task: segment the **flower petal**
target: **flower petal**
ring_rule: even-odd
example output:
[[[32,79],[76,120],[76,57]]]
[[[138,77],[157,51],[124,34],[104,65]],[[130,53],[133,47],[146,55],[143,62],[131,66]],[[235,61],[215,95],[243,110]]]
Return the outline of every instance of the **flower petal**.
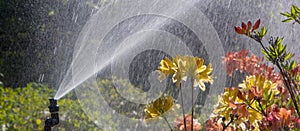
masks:
[[[236,25],[235,30],[238,34],[245,34],[245,30],[240,27],[237,27]]]
[[[242,23],[242,27],[245,31],[247,29],[247,25],[243,22]]]
[[[247,31],[249,31],[251,29],[252,25],[251,21],[248,21],[247,26]]]
[[[252,31],[253,31],[259,28],[260,24],[260,19],[258,19],[255,23],[252,29]]]

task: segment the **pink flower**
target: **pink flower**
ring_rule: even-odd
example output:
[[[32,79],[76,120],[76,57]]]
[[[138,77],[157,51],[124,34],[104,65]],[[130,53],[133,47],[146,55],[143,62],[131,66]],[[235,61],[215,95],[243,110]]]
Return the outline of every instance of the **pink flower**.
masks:
[[[202,127],[200,123],[195,119],[192,120],[194,121],[191,120],[192,116],[191,115],[187,115],[185,116],[186,122],[186,131],[192,131],[191,126],[193,121],[193,131],[197,131],[201,129],[202,129]],[[177,130],[184,131],[185,129],[184,123],[184,119],[181,117],[182,118],[178,118],[175,122],[175,124],[177,128]]]

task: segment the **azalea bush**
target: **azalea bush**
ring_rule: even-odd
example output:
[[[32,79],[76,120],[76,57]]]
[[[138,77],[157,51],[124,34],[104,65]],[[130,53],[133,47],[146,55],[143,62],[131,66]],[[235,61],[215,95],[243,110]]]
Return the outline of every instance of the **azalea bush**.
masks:
[[[233,77],[235,72],[239,71],[245,74],[245,79],[236,87],[225,88],[224,93],[219,96],[217,104],[211,116],[203,126],[205,130],[215,131],[234,130],[298,130],[300,126],[300,65],[295,58],[294,53],[286,51],[287,45],[283,44],[283,38],[279,37],[273,37],[269,38],[268,43],[262,43],[268,31],[266,27],[260,27],[261,23],[260,18],[253,24],[250,20],[246,23],[243,21],[241,26],[235,26],[236,33],[250,38],[256,41],[261,47],[261,51],[264,57],[259,57],[254,54],[250,54],[247,48],[237,52],[229,52],[224,56],[223,61],[227,75]],[[182,97],[181,83],[189,78],[192,84],[191,88],[193,97],[193,91],[195,87],[199,87],[203,92],[205,89],[205,83],[213,85],[212,64],[205,65],[203,59],[196,56],[176,56],[172,58],[164,58],[161,62],[158,71],[161,75],[158,80],[163,80],[171,75],[173,82],[180,91]],[[167,112],[176,104],[171,96],[164,96],[148,104],[145,108],[146,119],[160,117],[164,119],[169,126],[171,130],[183,130],[187,131],[196,130],[201,130],[202,126],[194,117],[194,105],[192,105],[192,109],[189,114],[185,114],[182,107],[182,116],[173,122],[169,122],[163,114]],[[299,8],[293,5],[290,12],[280,13],[287,18],[282,22],[291,22],[300,24],[300,12]]]

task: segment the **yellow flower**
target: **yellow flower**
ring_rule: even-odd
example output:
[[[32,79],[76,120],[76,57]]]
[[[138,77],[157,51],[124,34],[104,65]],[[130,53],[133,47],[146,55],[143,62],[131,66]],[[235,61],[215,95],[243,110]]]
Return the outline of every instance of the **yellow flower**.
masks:
[[[229,120],[230,118],[231,111],[233,110],[230,106],[230,101],[237,102],[242,102],[242,100],[241,100],[237,97],[238,89],[236,88],[226,88],[224,89],[224,93],[221,97],[220,95],[219,98],[218,104],[214,111],[214,113],[222,116],[226,118],[226,120]]]
[[[261,112],[257,112],[258,108],[257,110],[256,105],[259,104],[255,101],[252,102],[251,105],[249,105],[244,101],[238,97],[238,92],[241,91],[237,88],[226,88],[224,89],[224,93],[223,95],[219,97],[219,101],[217,106],[214,111],[214,114],[224,117],[226,121],[230,121],[231,117],[230,116],[231,114],[236,115],[238,116],[238,120],[236,120],[234,124],[239,124],[243,122],[249,121],[251,123],[256,123],[256,122],[261,120],[262,118],[262,114],[259,113]],[[251,106],[252,108],[249,107]]]
[[[200,64],[196,64],[198,65],[198,67],[195,74],[197,75],[193,78],[195,79],[194,86],[199,86],[201,90],[202,88],[203,92],[206,88],[204,83],[208,83],[213,84],[213,80],[211,75],[210,75],[213,69],[212,70],[212,65],[210,64],[206,67],[207,66],[203,65],[199,67]]]
[[[171,60],[168,58],[163,59],[160,63],[160,67],[158,67],[158,70],[161,75],[160,74],[159,80],[161,81],[167,77],[167,76],[172,75],[172,81],[178,86],[180,85],[182,80],[184,80],[184,81],[189,77],[193,79],[194,79],[193,87],[199,86],[202,90],[205,90],[205,84],[203,83],[208,83],[212,84],[213,80],[211,74],[212,70],[212,66],[210,63],[208,66],[204,65],[204,59],[202,58],[190,56],[173,56],[175,57]]]
[[[278,89],[277,90],[277,85],[276,83],[272,83],[272,81],[268,80],[266,80],[264,76],[258,75],[254,75],[252,76],[247,76],[245,81],[241,84],[239,84],[239,87],[241,87],[245,90],[247,91],[249,90],[253,90],[254,86],[255,87],[261,92],[265,93],[270,94],[271,92],[275,94],[273,95],[276,95],[280,93]]]
[[[173,63],[170,59],[166,57],[164,60],[161,60],[160,65],[161,65],[158,69],[161,73],[160,77],[159,78],[160,82],[161,81],[167,77],[167,76],[175,73],[175,65],[173,65]]]
[[[147,105],[145,109],[144,110],[146,117],[145,117],[146,119],[158,117],[164,113],[171,109],[171,108],[174,104],[173,98],[170,96],[164,96],[166,97],[161,97],[153,102]]]

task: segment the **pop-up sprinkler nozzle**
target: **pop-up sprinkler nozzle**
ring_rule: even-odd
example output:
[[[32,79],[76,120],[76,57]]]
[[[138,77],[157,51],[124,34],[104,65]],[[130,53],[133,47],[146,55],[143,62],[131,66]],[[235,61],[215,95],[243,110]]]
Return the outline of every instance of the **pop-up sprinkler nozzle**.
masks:
[[[51,127],[52,127],[58,124],[59,122],[59,116],[58,112],[59,110],[59,106],[57,104],[57,100],[53,99],[49,99],[50,103],[50,105],[48,107],[51,114],[51,117],[46,119],[44,129],[44,131],[51,131]]]

